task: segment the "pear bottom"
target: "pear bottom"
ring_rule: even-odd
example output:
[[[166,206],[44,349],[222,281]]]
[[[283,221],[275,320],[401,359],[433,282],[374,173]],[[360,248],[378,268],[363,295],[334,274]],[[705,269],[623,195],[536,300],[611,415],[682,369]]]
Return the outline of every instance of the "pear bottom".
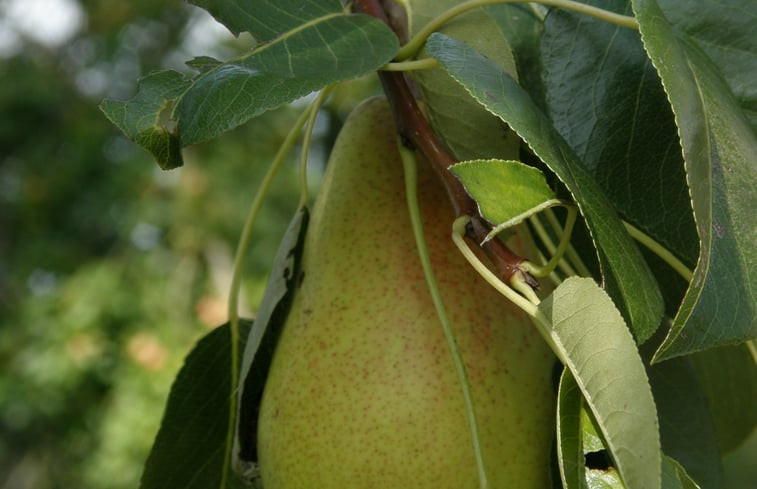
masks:
[[[354,110],[337,139],[313,213],[303,252],[303,276],[276,350],[260,408],[258,431],[258,455],[264,489],[366,489],[370,488],[459,489],[480,487],[469,424],[458,377],[423,275],[407,211],[401,162],[396,147],[396,134],[389,108],[384,99],[371,99]],[[527,317],[481,279],[453,246],[450,236],[454,216],[441,185],[424,162],[419,169],[419,198],[431,260],[471,385],[489,486],[494,489],[545,489],[550,487],[550,456],[554,432],[554,396],[551,375],[554,358]]]

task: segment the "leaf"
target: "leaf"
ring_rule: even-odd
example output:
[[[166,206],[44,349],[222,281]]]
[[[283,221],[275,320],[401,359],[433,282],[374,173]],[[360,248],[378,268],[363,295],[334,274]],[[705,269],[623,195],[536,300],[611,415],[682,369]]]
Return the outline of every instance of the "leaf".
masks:
[[[586,475],[586,481],[588,489],[626,489],[617,471],[612,468],[608,470],[587,470]]]
[[[700,240],[700,252],[692,281],[666,338],[656,353],[654,362],[721,345],[736,343],[757,336],[757,228],[754,224],[754,210],[757,206],[757,167],[754,163],[754,156],[757,152],[757,137],[717,67],[688,35],[668,22],[655,0],[633,0],[644,46],[661,78],[675,115],[682,146],[696,224]]]
[[[695,483],[689,476],[683,467],[673,459],[667,456],[663,456],[662,475],[662,489],[700,489],[700,486]],[[720,487],[718,486],[701,486],[704,487]]]
[[[644,341],[657,329],[663,308],[662,299],[654,278],[636,246],[631,240],[609,201],[588,171],[523,89],[500,68],[464,44],[436,32],[428,39],[427,46],[429,52],[441,62],[454,78],[464,85],[478,101],[509,124],[531,147],[534,151],[568,187],[582,212],[593,238],[602,269],[603,277],[607,290],[629,319],[631,327],[639,342]]]
[[[544,209],[561,203],[550,189],[542,172],[537,169],[516,161],[502,160],[476,160],[458,163],[450,167],[450,171],[458,177],[469,195],[476,201],[482,216],[494,226],[486,239],[490,239],[504,229],[518,224],[528,217]]]
[[[274,350],[290,308],[300,278],[301,256],[309,215],[307,208],[302,207],[296,213],[283,238],[273,264],[263,298],[254,323],[249,332],[244,352],[240,375],[237,426],[235,431],[234,452],[235,469],[245,480],[254,481],[258,478],[257,461],[257,425],[259,406]]]
[[[555,9],[547,17],[541,42],[544,82],[546,86],[548,115],[555,127],[591,172],[606,194],[612,197],[612,204],[625,218],[671,250],[693,268],[698,252],[698,243],[675,122],[660,81],[643,48],[638,32],[567,10]],[[590,4],[628,15],[630,8],[626,0],[595,0]],[[677,296],[676,309],[680,300]]]
[[[259,42],[269,41],[283,33],[297,28],[304,24],[319,18],[342,12],[343,8],[339,0],[190,0],[191,3],[205,9],[212,14],[215,19],[222,23],[236,35],[244,31],[248,32]]]
[[[754,81],[757,73],[757,38],[754,34],[754,27],[757,22],[757,3],[738,0],[702,0],[695,2],[681,2],[677,0],[660,0],[659,5],[664,14],[676,29],[686,33],[690,40],[706,53],[725,80],[751,124],[752,129],[757,133],[757,85]]]
[[[164,121],[164,113],[170,113],[174,105],[191,83],[176,71],[160,71],[147,76],[140,80],[137,94],[128,102],[104,100],[99,107],[109,120],[115,125],[130,139],[149,151],[154,157],[162,169],[167,170],[183,166],[179,138],[171,124]]]
[[[690,355],[688,359],[696,372],[696,376],[707,401],[715,425],[721,453],[726,453],[734,450],[747,440],[757,424],[757,360],[746,344],[716,348]]]
[[[691,477],[703,487],[710,488],[723,487],[723,473],[715,430],[706,399],[693,370],[686,358],[670,360],[653,366],[647,371],[657,407],[660,426],[660,434],[663,451],[683,466]]]
[[[127,102],[104,101],[102,110],[129,138],[152,152],[163,169],[181,165],[180,148],[213,138],[263,113],[337,82],[362,76],[375,70],[392,59],[399,48],[397,38],[388,26],[377,19],[361,14],[347,14],[340,12],[311,20],[305,25],[285,24],[292,29],[237,60],[222,63],[207,57],[193,59],[189,64],[201,72],[192,80],[184,80],[177,72],[162,72],[144,79],[138,96]],[[224,1],[222,10],[236,8],[242,5]]]
[[[608,296],[589,278],[570,277],[539,305],[539,314],[546,322],[546,333],[556,353],[570,371],[595,419],[613,459],[616,467],[627,487],[651,489],[660,488],[661,453],[656,408],[641,358],[621,316]]]
[[[580,389],[568,369],[564,369],[560,379],[558,394],[557,415],[557,452],[563,489],[580,489],[586,487],[586,480],[584,464],[584,451],[582,445],[581,415],[582,398]]]
[[[398,48],[397,37],[384,23],[374,18],[359,14],[331,16],[296,30],[238,60],[223,64],[199,76],[180,102],[176,110],[182,146],[207,140],[235,127],[260,114],[320,89],[332,83],[365,75],[391,60]]]
[[[544,89],[542,75],[542,66],[540,48],[540,39],[543,34],[543,13],[539,10],[544,7],[534,4],[518,3],[520,4],[496,4],[485,7],[486,11],[494,18],[510,46],[517,66],[518,80],[522,87],[528,91],[534,101],[540,108],[544,108]]]
[[[467,160],[491,158],[514,158],[518,157],[519,141],[516,135],[498,118],[485,109],[458,83],[444,69],[440,67],[416,72],[414,78],[420,88],[426,111],[433,128],[453,154],[460,160]],[[507,40],[492,17],[484,9],[477,9],[455,18],[441,28],[440,32],[473,45],[508,73],[517,77],[515,65]],[[435,15],[458,2],[442,2],[436,1],[415,2],[411,11],[415,18],[429,16],[433,11]],[[419,57],[425,57],[423,52]]]
[[[223,473],[226,435],[230,405],[230,324],[226,323],[212,331],[199,341],[187,357],[172,386],[160,428],[144,468],[140,489],[203,489],[220,487]],[[248,320],[240,320],[240,346],[244,346],[246,334],[252,323]],[[242,487],[231,474],[233,487]]]

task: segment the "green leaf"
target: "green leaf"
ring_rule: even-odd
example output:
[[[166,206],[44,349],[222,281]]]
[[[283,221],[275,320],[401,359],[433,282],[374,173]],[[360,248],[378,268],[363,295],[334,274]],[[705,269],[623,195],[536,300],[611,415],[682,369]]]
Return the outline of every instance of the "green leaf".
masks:
[[[635,344],[620,314],[604,291],[588,278],[570,277],[539,305],[539,316],[546,321],[546,334],[558,356],[570,371],[595,419],[618,470],[628,487],[635,488],[656,489],[660,487],[661,452],[656,409],[644,367]]]
[[[167,121],[176,102],[192,83],[184,78],[180,73],[173,71],[162,71],[146,76],[140,80],[137,94],[128,102],[104,100],[99,107],[107,118],[123,132],[128,138],[144,148],[153,155],[161,168],[165,170],[176,168],[183,165],[178,134],[174,130],[174,124]]]
[[[210,139],[245,122],[251,118],[320,89],[332,83],[365,75],[391,60],[398,48],[398,40],[392,31],[381,21],[364,15],[338,15],[325,18],[280,37],[241,59],[223,64],[200,75],[181,100],[176,110],[182,146]]]
[[[696,376],[707,401],[716,428],[720,451],[726,453],[734,450],[746,441],[757,425],[757,359],[747,344],[719,347],[690,355],[688,359],[696,372]]]
[[[452,153],[460,160],[468,160],[490,158],[514,158],[518,157],[519,141],[516,135],[497,117],[484,108],[458,83],[444,69],[440,67],[416,72],[414,78],[418,84],[431,125]],[[507,72],[517,77],[515,63],[506,39],[493,18],[484,9],[477,9],[455,18],[443,26],[439,31],[464,42],[468,42]],[[411,10],[414,17],[427,17],[432,12],[436,14],[458,2],[421,1],[414,4]],[[423,52],[419,57],[425,57]]]
[[[560,379],[558,394],[557,413],[557,452],[563,489],[580,489],[586,487],[584,460],[584,451],[582,445],[581,414],[582,398],[580,389],[568,369],[564,369]]]
[[[300,279],[301,257],[309,215],[307,208],[302,207],[297,211],[282,240],[271,270],[265,292],[254,323],[249,332],[244,352],[240,375],[237,426],[235,432],[234,451],[235,469],[245,480],[256,481],[258,477],[257,458],[257,424],[259,408],[273,353],[288,313]]]
[[[226,435],[230,405],[230,369],[231,365],[230,338],[230,325],[227,323],[215,329],[200,340],[187,357],[172,386],[161,425],[145,466],[140,485],[140,489],[203,489],[220,487],[223,473]],[[244,346],[244,340],[251,325],[250,320],[240,320],[240,346]],[[232,487],[241,487],[241,483],[231,474]]]
[[[580,425],[582,434],[584,454],[599,452],[606,449],[595,422],[591,414],[583,404],[580,413]]]
[[[428,39],[427,46],[429,52],[440,61],[455,79],[465,86],[478,101],[509,124],[562,181],[572,193],[585,219],[596,246],[607,290],[629,319],[634,333],[640,342],[645,340],[657,329],[663,308],[662,298],[654,278],[635,244],[631,240],[608,199],[591,175],[569,146],[560,136],[543,113],[536,107],[526,92],[500,68],[466,45],[436,32]]]
[[[754,31],[757,20],[757,3],[743,0],[702,0],[695,2],[682,2],[678,0],[661,0],[658,5],[675,29],[684,32],[699,48],[703,50],[717,67],[751,124],[753,130],[757,133],[757,85],[754,80],[757,73],[757,38]]]
[[[518,224],[528,217],[544,209],[561,203],[550,189],[542,172],[537,169],[516,161],[502,160],[474,160],[458,163],[449,168],[460,180],[468,193],[477,203],[482,216],[494,226],[487,239],[492,237],[504,229]]]
[[[754,210],[757,206],[757,167],[754,163],[754,156],[757,152],[757,138],[719,69],[689,36],[667,21],[656,0],[634,0],[634,5],[644,45],[661,78],[676,117],[687,173],[695,219],[700,240],[700,251],[693,279],[667,337],[655,355],[657,361],[721,345],[736,343],[757,336],[757,228],[754,224]]]
[[[517,4],[500,4],[490,5],[485,8],[495,20],[510,46],[516,63],[518,79],[522,87],[528,91],[531,97],[540,108],[544,108],[544,92],[540,46],[540,39],[543,34],[543,17],[545,13],[540,11],[542,7],[537,4],[515,3]]]
[[[319,18],[342,12],[343,8],[339,0],[190,0],[191,3],[205,9],[212,14],[215,19],[222,23],[236,35],[243,31],[248,32],[259,42],[269,41],[283,33],[297,28],[302,25]]]
[[[683,467],[673,459],[667,456],[663,456],[662,475],[662,489],[700,489],[700,486],[695,483],[689,476]],[[704,487],[721,487],[719,486],[701,486]]]
[[[670,360],[653,366],[647,371],[657,407],[660,426],[660,434],[663,451],[678,461],[686,470],[702,487],[711,488],[723,487],[723,473],[715,430],[706,399],[688,359],[680,358]]]
[[[638,32],[566,10],[556,9],[546,18],[541,45],[544,80],[546,86],[548,115],[559,132],[589,169],[621,215],[671,250],[693,268],[698,252],[698,243],[675,122],[660,81],[643,48]],[[630,8],[626,0],[596,0],[587,3],[628,15]]]
[[[607,470],[598,470],[592,469],[586,471],[586,481],[588,489],[626,489],[617,471],[611,468]]]

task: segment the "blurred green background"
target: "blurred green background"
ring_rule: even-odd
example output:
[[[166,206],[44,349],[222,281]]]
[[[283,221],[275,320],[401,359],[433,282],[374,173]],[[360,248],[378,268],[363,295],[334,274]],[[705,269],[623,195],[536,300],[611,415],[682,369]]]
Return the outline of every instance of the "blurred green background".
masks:
[[[134,94],[139,76],[164,68],[189,72],[183,62],[201,54],[228,60],[251,46],[248,37],[234,38],[203,11],[178,0],[0,0],[0,489],[99,488],[103,489],[137,488],[143,464],[158,427],[172,379],[195,341],[226,319],[226,297],[237,238],[263,172],[297,116],[302,103],[271,112],[211,142],[186,149],[184,168],[161,172],[147,153],[125,140],[96,108],[103,98],[126,99]],[[251,316],[263,291],[267,270],[298,199],[295,153],[275,181],[256,228],[245,271],[243,312]],[[311,155],[311,185],[316,186],[323,161],[348,109],[355,102],[378,89],[372,78],[351,83],[334,98],[319,119]],[[733,488],[752,487],[748,479],[754,448],[728,459]]]
[[[250,47],[249,38],[236,39],[204,11],[177,0],[0,0],[0,489],[97,488],[136,488],[144,461],[158,427],[172,379],[195,341],[226,319],[226,299],[236,241],[263,172],[299,113],[297,106],[273,111],[213,142],[188,148],[185,167],[168,172],[160,171],[148,154],[124,139],[96,108],[103,98],[126,99],[134,94],[138,77],[159,68],[189,72],[183,62],[201,54],[227,59]],[[298,199],[295,155],[278,175],[257,225],[245,272],[243,311],[249,316],[262,293],[268,268]],[[319,165],[343,118],[336,100],[318,123],[311,179],[316,186]],[[374,86],[365,81],[349,92],[358,97]]]

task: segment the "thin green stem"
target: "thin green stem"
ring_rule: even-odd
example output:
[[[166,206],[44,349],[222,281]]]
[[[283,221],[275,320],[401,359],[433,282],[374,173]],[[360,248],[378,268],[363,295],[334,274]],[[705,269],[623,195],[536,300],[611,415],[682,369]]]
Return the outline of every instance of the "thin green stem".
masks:
[[[572,265],[577,271],[580,276],[585,277],[591,277],[591,273],[582,260],[575,249],[572,244],[569,244],[567,249],[566,254]],[[561,229],[561,225],[558,220],[557,217],[552,209],[546,209],[545,214],[550,225],[554,232],[559,234]]]
[[[508,299],[522,309],[531,316],[535,316],[537,310],[537,306],[508,286],[484,265],[468,246],[464,239],[465,233],[465,227],[470,220],[470,216],[461,216],[454,221],[452,237],[453,241],[463,255],[471,265],[487,282]]]
[[[629,234],[636,240],[664,261],[682,277],[686,280],[690,282],[693,276],[692,271],[666,248],[648,235],[634,226],[627,222],[623,221],[624,226]]]
[[[409,71],[429,69],[435,68],[439,66],[439,61],[434,58],[425,58],[416,60],[393,62],[387,63],[378,70],[387,71]]]
[[[299,208],[307,206],[309,199],[309,192],[307,176],[307,165],[309,152],[315,121],[320,108],[336,85],[332,84],[323,89],[308,107],[306,111],[308,113],[307,128],[304,134],[300,159],[300,167],[299,171],[300,181],[300,197]]]
[[[506,298],[512,302],[530,316],[540,334],[561,362],[566,365],[567,360],[552,336],[551,331],[552,327],[550,321],[536,304],[530,301],[505,284],[483,264],[468,246],[464,239],[466,224],[470,221],[470,216],[461,216],[454,221],[453,225],[452,240],[469,263],[486,281]]]
[[[487,489],[488,483],[481,445],[477,418],[470,385],[464,363],[456,342],[450,321],[445,308],[431,264],[422,226],[417,195],[417,171],[415,155],[413,151],[405,147],[399,140],[398,145],[405,175],[406,191],[409,212],[420,259],[429,290],[449,348],[451,353],[461,387],[469,422],[473,446],[479,479],[479,485],[481,489]]]
[[[534,215],[529,218],[529,221],[544,246],[550,254],[550,255],[555,256],[557,248],[552,238],[544,227],[540,219],[540,215]],[[567,276],[574,276],[576,273],[572,266],[565,260],[558,260],[557,267]]]
[[[546,277],[556,268],[563,258],[565,252],[569,244],[573,228],[576,221],[577,213],[577,208],[574,206],[567,206],[568,213],[564,229],[560,230],[558,234],[560,238],[560,242],[557,247],[550,260],[544,266],[538,266],[531,262],[526,262],[521,264],[521,268],[530,273],[536,277]]]
[[[227,310],[230,324],[231,358],[231,386],[229,416],[224,459],[223,472],[219,489],[225,489],[228,481],[228,474],[231,461],[231,452],[233,445],[237,403],[238,366],[239,362],[239,326],[238,303],[241,283],[243,264],[258,214],[273,179],[287,155],[296,141],[309,115],[309,111],[305,110],[299,117],[281,145],[259,187],[247,216],[238,244],[234,261]]]
[[[403,61],[415,56],[425,43],[429,36],[450,20],[470,10],[488,5],[510,3],[523,3],[524,0],[471,0],[460,4],[444,12],[427,24],[404,45],[398,52],[395,58],[396,61]],[[571,0],[542,0],[536,3],[570,10],[594,17],[607,22],[633,29],[638,31],[638,23],[634,17],[618,14]]]

